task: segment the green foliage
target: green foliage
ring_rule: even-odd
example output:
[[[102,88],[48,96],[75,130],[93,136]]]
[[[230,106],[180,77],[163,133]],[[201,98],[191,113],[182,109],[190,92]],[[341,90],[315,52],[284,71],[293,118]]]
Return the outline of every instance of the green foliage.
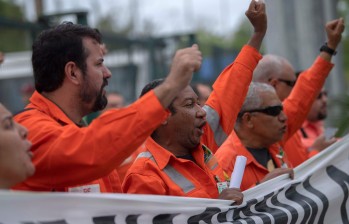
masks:
[[[28,50],[29,48],[28,40],[29,34],[25,31],[18,29],[13,29],[5,27],[0,27],[0,51],[7,52]],[[16,21],[23,21],[24,16],[22,11],[20,7],[14,4],[12,1],[0,0],[0,15],[3,17]]]
[[[11,1],[5,0],[0,0],[0,15],[8,18],[18,20],[23,21],[23,13],[20,7],[16,5]]]
[[[204,56],[212,55],[213,46],[214,47],[218,47],[226,49],[231,47],[229,41],[226,39],[222,37],[211,33],[203,29],[201,29],[196,32],[196,34],[197,40],[199,44],[201,52],[202,52]]]

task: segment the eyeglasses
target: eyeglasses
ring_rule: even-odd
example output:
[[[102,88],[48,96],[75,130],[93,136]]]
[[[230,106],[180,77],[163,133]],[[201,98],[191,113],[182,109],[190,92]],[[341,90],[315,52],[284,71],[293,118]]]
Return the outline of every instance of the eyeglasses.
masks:
[[[276,106],[270,106],[265,108],[259,109],[254,109],[240,112],[240,113],[237,115],[241,117],[244,113],[249,112],[249,113],[258,112],[263,113],[270,116],[278,116],[281,112],[282,110],[283,112],[283,107],[282,105],[278,105]]]
[[[328,95],[326,91],[321,91],[323,92],[320,92],[317,98],[317,99],[321,99],[323,97],[327,97],[327,95]]]
[[[296,82],[296,81],[287,80],[283,79],[276,79],[281,82],[282,82],[291,87],[294,87]]]

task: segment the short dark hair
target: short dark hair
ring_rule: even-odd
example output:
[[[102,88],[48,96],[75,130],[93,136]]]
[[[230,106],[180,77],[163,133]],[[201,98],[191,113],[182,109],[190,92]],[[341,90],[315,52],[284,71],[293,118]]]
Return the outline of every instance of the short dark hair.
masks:
[[[142,90],[140,96],[141,97],[147,93],[151,90],[156,88],[158,86],[164,82],[164,79],[156,79],[150,82],[146,85],[145,86]],[[168,108],[172,114],[175,114],[176,112],[175,108],[173,106],[173,101],[176,99],[174,99],[168,107]]]
[[[32,48],[32,64],[34,73],[35,87],[38,92],[51,92],[59,88],[63,84],[64,76],[64,66],[70,61],[74,61],[84,74],[87,68],[86,63],[86,59],[88,56],[88,52],[84,49],[83,42],[83,38],[88,37],[95,39],[99,43],[101,43],[101,34],[94,29],[87,26],[65,22],[55,27],[44,31],[42,31],[34,42]]]

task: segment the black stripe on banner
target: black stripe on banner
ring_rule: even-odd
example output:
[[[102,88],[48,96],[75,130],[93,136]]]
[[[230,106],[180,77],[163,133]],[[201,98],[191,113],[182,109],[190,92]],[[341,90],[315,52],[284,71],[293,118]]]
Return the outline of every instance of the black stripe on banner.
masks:
[[[301,223],[302,224],[312,223],[308,221],[310,220],[314,220],[317,210],[317,204],[311,199],[305,196],[300,194],[295,190],[295,186],[293,186],[287,190],[285,194],[286,198],[299,204],[304,210],[304,215],[299,217],[301,217],[302,220]]]
[[[258,201],[257,199],[252,199],[247,202],[246,206],[242,207],[244,208],[235,209],[234,212],[233,216],[233,220],[243,219],[247,224],[255,224],[255,221],[248,216],[252,216],[254,214],[250,211],[250,207],[255,204],[259,202]],[[240,215],[240,213],[243,213],[246,217],[247,218],[242,218]],[[263,200],[262,198],[261,200]]]
[[[153,218],[153,224],[157,224],[170,223],[172,224],[173,222],[173,218],[181,213],[177,213],[175,214],[162,214],[158,215]]]
[[[211,219],[212,219],[213,216],[222,211],[219,208],[215,207],[207,207],[205,211],[200,214],[193,216],[192,216],[188,219],[188,223],[193,224],[199,224],[200,221],[204,221],[206,223],[212,223]]]
[[[54,221],[50,221],[40,222],[40,224],[69,224],[64,220],[58,220]]]
[[[343,224],[347,224],[349,223],[348,216],[348,212],[346,206],[346,205],[348,201],[348,195],[349,175],[346,173],[333,166],[330,166],[326,168],[326,171],[330,178],[334,180],[341,188],[342,189],[344,194],[343,201],[341,204],[341,216],[342,222]]]
[[[138,215],[128,215],[125,220],[127,224],[137,224],[137,220],[140,215],[141,214],[136,214]]]
[[[267,199],[274,195],[274,192],[271,193],[267,195],[265,195],[263,200],[255,204],[255,210],[258,212],[265,212],[265,209],[267,208],[263,208],[261,207],[266,206],[265,203]],[[252,215],[255,216],[256,216],[262,219],[263,223],[264,224],[270,224],[271,222],[271,221],[270,217],[265,214],[263,214],[255,213],[251,211]]]
[[[274,192],[268,195],[266,195],[264,200],[256,205],[256,211],[261,212],[269,213],[272,217],[273,216],[274,221],[270,220],[270,217],[263,214],[255,214],[260,217],[263,219],[263,223],[287,223],[288,220],[287,215],[284,211],[281,210],[276,208],[272,208],[267,205],[267,201],[270,199],[272,201],[274,197],[275,199],[280,191],[276,192]],[[265,216],[262,218],[261,215]]]
[[[112,216],[107,216],[95,217],[94,216],[92,220],[94,224],[116,224],[115,222],[115,218],[116,216],[114,215]]]
[[[318,222],[318,224],[323,224],[324,222],[324,218],[327,212],[329,205],[329,201],[327,197],[322,193],[313,187],[311,185],[309,179],[310,181],[310,177],[304,181],[303,185],[305,189],[318,197],[321,201],[323,205],[322,212],[321,210],[320,216]]]
[[[290,224],[295,224],[297,220],[299,215],[296,209],[293,207],[287,204],[282,203],[278,200],[278,196],[276,193],[276,195],[272,197],[271,202],[274,206],[283,207],[283,208],[288,210],[291,214],[291,217]],[[286,222],[282,222],[281,220],[283,220],[282,217],[277,217],[276,222],[277,220],[277,224],[280,218],[280,222],[281,223],[288,223]],[[282,191],[286,190],[284,188],[279,190],[278,194]],[[288,221],[287,219],[286,221]]]

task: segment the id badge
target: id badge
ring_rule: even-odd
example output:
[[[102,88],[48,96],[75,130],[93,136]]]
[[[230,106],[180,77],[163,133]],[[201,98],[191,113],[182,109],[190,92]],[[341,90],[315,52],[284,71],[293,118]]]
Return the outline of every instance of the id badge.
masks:
[[[228,188],[228,184],[225,180],[225,182],[218,182],[217,185],[218,190],[219,194],[223,191],[223,190]]]

